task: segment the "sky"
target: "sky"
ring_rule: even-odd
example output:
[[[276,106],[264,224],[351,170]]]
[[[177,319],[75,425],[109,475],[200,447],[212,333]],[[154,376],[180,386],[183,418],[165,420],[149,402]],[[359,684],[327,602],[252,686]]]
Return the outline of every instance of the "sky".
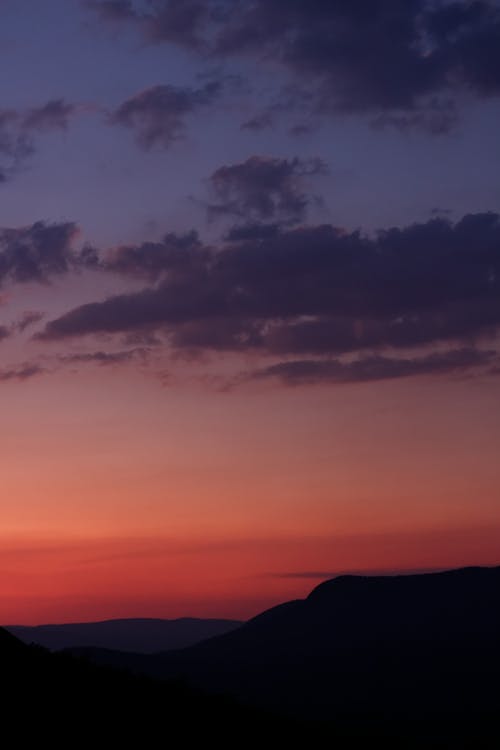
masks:
[[[500,3],[493,0],[46,0],[0,0],[0,401],[1,407],[0,622],[29,624],[127,617],[248,617],[287,599],[304,597],[321,580],[343,573],[392,573],[500,563],[500,178]]]

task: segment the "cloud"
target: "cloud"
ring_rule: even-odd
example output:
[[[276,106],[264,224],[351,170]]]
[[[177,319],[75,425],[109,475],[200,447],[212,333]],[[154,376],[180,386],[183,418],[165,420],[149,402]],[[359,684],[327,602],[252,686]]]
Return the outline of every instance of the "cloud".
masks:
[[[382,129],[389,125],[402,132],[407,132],[411,130],[423,130],[435,135],[447,134],[458,124],[459,116],[456,105],[452,99],[441,99],[432,98],[424,108],[401,113],[384,112],[373,119],[370,125],[375,129]]]
[[[183,234],[167,233],[160,242],[147,242],[136,245],[125,245],[114,248],[106,253],[103,259],[98,261],[98,266],[107,271],[138,277],[143,277],[153,281],[167,275],[170,279],[193,276],[197,269],[204,270],[209,258],[208,249],[204,247],[195,231],[191,231]]]
[[[292,82],[281,86],[278,93],[274,91],[269,101],[262,107],[249,119],[241,124],[241,129],[257,132],[273,127],[282,116],[286,116],[288,125],[288,132],[292,135],[299,136],[314,129],[312,114],[315,108],[316,96],[311,90]],[[291,123],[290,117],[299,118],[299,122]],[[308,121],[303,122],[304,118]]]
[[[23,117],[22,126],[25,130],[31,131],[62,130],[66,130],[68,126],[70,117],[75,114],[77,108],[75,105],[68,103],[63,99],[54,99],[49,101],[43,106],[29,110],[27,114]]]
[[[447,570],[447,568],[431,567],[409,568],[384,568],[378,569],[372,567],[368,569],[351,568],[347,570],[317,571],[311,570],[270,573],[269,575],[274,578],[291,579],[315,579],[328,580],[342,576],[388,576],[392,575],[396,576],[437,572]]]
[[[68,271],[73,261],[72,244],[78,233],[78,227],[71,222],[54,223],[50,224],[40,221],[30,226],[12,229],[8,228],[0,229],[0,284],[8,281],[20,283],[33,281],[40,282],[46,282],[54,275],[63,274]]]
[[[268,575],[274,578],[291,579],[317,579],[328,580],[336,577],[340,574],[335,571],[299,571],[295,572],[270,573]]]
[[[44,313],[36,311],[25,311],[20,317],[8,326],[0,325],[0,341],[15,334],[23,333],[28,328],[44,318]]]
[[[242,163],[220,167],[211,175],[210,184],[218,202],[208,204],[209,217],[227,215],[243,219],[247,222],[281,220],[295,223],[301,221],[311,200],[304,190],[305,181],[309,177],[327,173],[327,168],[324,162],[319,159],[303,160],[298,158],[286,159],[261,156],[252,156]]]
[[[144,18],[143,27],[146,35],[152,42],[172,42],[176,44],[201,50],[207,50],[209,46],[206,37],[214,23],[218,22],[224,12],[224,3],[217,4],[201,0],[171,0],[157,4],[153,12]]]
[[[42,357],[42,363],[30,361],[6,368],[0,369],[0,382],[19,381],[24,381],[43,374],[53,374],[65,368],[76,368],[80,365],[95,365],[99,367],[109,367],[120,366],[135,362],[147,364],[151,350],[145,347],[134,347],[136,348],[113,351],[107,351],[99,350],[95,351],[60,354]],[[12,332],[7,328],[7,336]],[[0,341],[1,339],[1,326],[0,328]]]
[[[221,54],[265,53],[283,62],[300,78],[306,77],[316,82],[324,109],[351,111],[410,111],[426,107],[427,100],[440,96],[443,90],[466,89],[480,95],[499,95],[500,88],[500,10],[497,4],[488,0],[429,3],[425,0],[410,0],[404,3],[388,0],[318,3],[313,6],[305,0],[285,4],[277,0],[254,0],[245,3],[222,25],[215,45]]]
[[[104,269],[149,278],[151,283],[138,292],[112,296],[104,301],[84,304],[47,323],[38,338],[46,340],[105,333],[144,336],[160,332],[174,350],[253,352],[281,358],[273,369],[260,370],[260,377],[280,376],[291,381],[308,380],[357,381],[452,370],[485,364],[486,353],[474,348],[474,344],[484,340],[494,345],[500,323],[500,216],[492,213],[466,215],[455,224],[441,217],[403,228],[391,228],[369,236],[326,225],[313,227],[283,228],[259,234],[247,226],[247,233],[214,250],[202,245],[195,234],[168,235],[163,243],[118,249],[103,264]],[[425,357],[387,356],[386,350],[401,351],[427,348]],[[445,355],[427,350],[442,342],[452,350]],[[336,357],[358,353],[355,362],[338,362]]]
[[[29,327],[35,324],[41,320],[45,317],[45,313],[38,311],[25,311],[12,326],[12,330],[16,332],[22,333]]]
[[[137,359],[146,360],[149,352],[147,348],[134,348],[134,349],[111,352],[100,351],[81,353],[59,355],[58,360],[61,364],[67,365],[82,364],[97,364],[101,366],[111,366],[130,362]]]
[[[133,7],[131,0],[84,0],[84,5],[97,12],[101,19],[107,21],[121,21],[135,19],[136,21],[139,17]]]
[[[128,0],[86,0],[85,5],[95,11],[102,20],[113,22],[134,21],[140,28],[146,39],[152,43],[169,42],[201,51],[208,51],[209,46],[206,36],[212,27],[219,24],[230,5],[225,2],[215,2],[203,0],[172,0],[146,3],[140,8]]]
[[[184,136],[186,128],[186,119],[189,115],[210,104],[217,98],[221,90],[221,82],[212,81],[201,88],[196,89],[166,85],[153,86],[133,96],[121,104],[110,116],[110,123],[128,128],[134,131],[138,145],[147,150],[157,146],[167,149],[176,141]]]
[[[0,383],[14,381],[25,381],[42,374],[53,374],[63,369],[69,368],[78,369],[79,365],[90,366],[95,365],[99,367],[112,367],[125,365],[134,362],[139,362],[143,364],[147,364],[151,350],[145,347],[137,347],[116,351],[105,351],[101,350],[88,352],[80,352],[41,357],[41,362],[26,362],[6,368],[0,369]],[[7,336],[12,332],[7,329]],[[0,329],[0,341],[1,339],[1,327]]]
[[[7,369],[0,369],[0,382],[16,381],[24,381],[36,376],[44,373],[45,371],[42,367],[36,364],[26,363],[15,368]]]
[[[241,126],[241,129],[246,130],[257,132],[267,129],[272,127],[274,122],[273,115],[270,111],[264,111],[260,112],[244,122]]]
[[[461,92],[472,93],[479,97],[498,96],[500,91],[500,8],[495,0],[408,0],[404,2],[389,0],[321,2],[270,0],[159,0],[154,3],[147,3],[140,12],[127,2],[95,2],[91,5],[104,17],[119,21],[127,18],[135,22],[147,41],[177,44],[222,59],[245,57],[266,64],[280,63],[294,81],[314,94],[314,111],[329,114],[341,112],[364,113],[379,117],[378,124],[393,124],[399,127],[425,127],[436,133],[447,132],[455,123],[454,111],[447,111],[446,102]],[[255,117],[245,126],[258,128],[269,123]]]
[[[34,152],[34,145],[32,140],[29,135],[20,128],[19,123],[19,116],[16,111],[8,110],[0,110],[0,183],[5,182],[14,174],[19,170],[24,163]]]
[[[170,319],[182,318],[182,302],[180,298],[169,300],[169,295],[165,293],[166,286],[161,286],[135,293],[118,295],[110,298],[103,302],[85,304],[72,310],[59,318],[49,322],[38,338],[43,339],[60,339],[70,336],[81,335],[104,332],[125,332],[145,328],[157,327],[165,323]],[[185,314],[191,315],[191,303],[185,299]]]
[[[77,106],[66,102],[62,99],[54,99],[41,106],[30,109],[24,112],[10,109],[0,110],[0,183],[4,182],[17,173],[35,152],[35,141],[32,135],[53,130],[66,130],[70,119],[77,111]]]
[[[281,228],[278,223],[246,223],[231,227],[226,235],[225,239],[230,242],[236,242],[269,239],[277,236]]]
[[[498,359],[498,354],[494,351],[487,351],[470,348],[453,350],[414,358],[392,358],[380,356],[372,356],[345,363],[337,360],[297,360],[278,363],[243,376],[242,380],[255,379],[277,378],[288,385],[300,385],[318,383],[356,383],[425,375],[462,372],[471,368],[484,367]]]
[[[496,0],[477,0],[447,3],[441,2],[433,9],[427,13],[427,32],[435,50],[442,55],[448,76],[469,89],[485,96],[498,95],[500,91],[500,8]]]

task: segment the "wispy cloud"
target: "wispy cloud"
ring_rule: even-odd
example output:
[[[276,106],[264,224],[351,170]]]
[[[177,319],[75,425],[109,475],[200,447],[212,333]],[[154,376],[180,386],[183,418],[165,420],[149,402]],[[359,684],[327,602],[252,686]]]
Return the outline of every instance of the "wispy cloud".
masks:
[[[347,112],[368,116],[379,126],[391,125],[401,129],[417,128],[439,135],[450,131],[457,121],[456,103],[464,92],[477,97],[495,97],[500,95],[500,79],[496,73],[500,67],[500,9],[494,0],[443,2],[430,3],[420,0],[397,4],[380,0],[367,3],[311,3],[306,0],[284,3],[280,0],[243,0],[235,4],[218,0],[163,0],[142,6],[121,0],[94,0],[85,3],[108,22],[129,22],[135,25],[145,40],[153,44],[165,43],[179,45],[206,58],[258,60],[260,65],[279,62],[299,89],[306,87],[311,98],[310,113],[328,116]],[[249,120],[247,127],[259,128],[270,124],[263,115]]]
[[[211,82],[198,89],[168,85],[154,86],[136,94],[124,102],[111,113],[108,121],[112,124],[122,126],[134,131],[138,145],[147,150],[156,146],[167,149],[176,141],[184,137],[186,130],[186,120],[190,115],[214,102],[221,92],[221,82]]]
[[[10,368],[0,369],[0,382],[17,381],[24,381],[45,373],[45,369],[41,366],[35,363],[26,363]]]

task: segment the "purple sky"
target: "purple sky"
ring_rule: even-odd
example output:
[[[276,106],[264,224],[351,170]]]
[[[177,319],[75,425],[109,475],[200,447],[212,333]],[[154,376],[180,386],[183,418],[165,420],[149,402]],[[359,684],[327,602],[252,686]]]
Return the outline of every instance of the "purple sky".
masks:
[[[315,534],[396,533],[398,512],[409,519],[404,530],[459,528],[460,544],[448,561],[473,562],[463,529],[498,524],[498,473],[496,469],[500,306],[500,4],[494,0],[329,0],[5,0],[1,3],[0,198],[0,388],[6,422],[17,437],[4,436],[9,494],[2,521],[8,539],[69,539],[77,533],[92,539],[163,533],[172,517],[176,540],[207,533],[226,539],[248,532],[257,542],[264,534],[310,535],[293,569],[444,565],[446,559],[388,556],[313,558]],[[25,567],[19,590],[33,592],[32,567]],[[126,497],[128,524],[120,517],[119,493]],[[258,600],[259,577],[248,589],[248,601]],[[198,438],[220,418],[212,441]],[[454,461],[459,456],[466,475],[459,482]],[[240,569],[253,569],[247,547]],[[190,463],[184,474],[175,468],[187,454]],[[32,435],[44,442],[42,462]],[[229,581],[222,597],[229,597],[237,583]],[[416,491],[415,476],[429,479]],[[202,601],[195,585],[190,601]],[[279,436],[286,423],[290,441]]]

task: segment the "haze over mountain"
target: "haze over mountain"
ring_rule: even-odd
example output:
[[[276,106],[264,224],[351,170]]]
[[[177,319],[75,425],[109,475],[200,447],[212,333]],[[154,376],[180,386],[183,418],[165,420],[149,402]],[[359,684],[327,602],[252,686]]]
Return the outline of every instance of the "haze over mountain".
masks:
[[[41,625],[37,626],[4,626],[8,631],[24,642],[37,644],[52,650],[59,650],[71,647],[95,647],[142,653],[150,653],[187,647],[205,639],[228,632],[242,624],[240,620],[229,620],[186,618],[171,620],[148,618],[130,618],[97,622]]]

